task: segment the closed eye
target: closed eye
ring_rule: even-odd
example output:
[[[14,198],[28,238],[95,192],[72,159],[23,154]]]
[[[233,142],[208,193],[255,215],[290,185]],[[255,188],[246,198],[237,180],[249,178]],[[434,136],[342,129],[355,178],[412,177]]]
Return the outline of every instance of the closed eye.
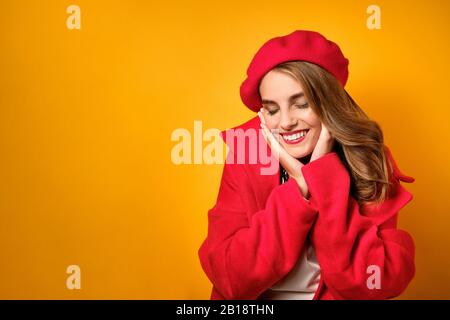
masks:
[[[296,104],[295,107],[302,109],[307,108],[308,107],[308,103],[304,103],[306,104]]]
[[[273,115],[277,113],[278,111],[278,109],[274,109],[272,110],[268,110],[268,113],[271,115]]]

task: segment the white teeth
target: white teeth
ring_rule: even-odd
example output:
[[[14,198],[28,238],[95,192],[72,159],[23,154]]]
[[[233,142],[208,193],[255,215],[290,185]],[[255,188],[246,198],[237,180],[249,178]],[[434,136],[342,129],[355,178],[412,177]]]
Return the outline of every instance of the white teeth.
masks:
[[[287,136],[283,136],[284,139],[288,141],[290,141],[298,139],[305,136],[306,135],[306,131],[300,131],[302,132],[291,135]]]

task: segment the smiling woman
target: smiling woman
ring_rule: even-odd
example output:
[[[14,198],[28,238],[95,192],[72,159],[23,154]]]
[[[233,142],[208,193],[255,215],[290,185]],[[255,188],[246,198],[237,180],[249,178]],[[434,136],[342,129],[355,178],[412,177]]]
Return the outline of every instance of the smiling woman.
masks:
[[[312,153],[317,144],[322,128],[322,122],[336,142],[334,150],[338,155],[351,174],[352,184],[352,195],[360,203],[380,203],[387,197],[390,177],[392,170],[385,154],[382,131],[377,123],[369,118],[331,74],[318,65],[303,61],[295,61],[282,63],[271,70],[263,77],[260,87],[261,100],[265,110],[264,117],[269,129],[276,129],[282,138],[281,143],[291,156],[298,159],[304,158]],[[301,131],[306,132],[301,140]]]
[[[413,178],[403,175],[399,170],[388,148],[384,144],[382,131],[377,123],[369,118],[344,89],[348,74],[348,62],[337,45],[316,32],[299,30],[288,35],[274,38],[265,43],[253,59],[247,71],[248,76],[241,86],[241,97],[244,104],[259,115],[238,127],[248,131],[261,127],[263,136],[274,157],[280,162],[275,175],[260,175],[260,164],[225,164],[216,205],[208,212],[208,235],[199,250],[199,257],[204,271],[213,284],[211,299],[387,299],[399,295],[408,285],[415,273],[414,242],[407,232],[397,229],[397,213],[412,199],[412,195],[400,185],[400,181],[413,182]],[[240,152],[230,147],[232,153]]]
[[[284,132],[279,132],[280,135],[285,143],[295,145],[301,142],[309,131],[309,127],[297,130],[288,130]],[[292,106],[298,109],[307,109],[309,105],[308,102],[299,102],[305,96],[303,92],[299,92],[294,94],[287,98],[287,107],[289,108]],[[278,103],[273,100],[262,98],[262,103],[268,115],[273,116],[279,112],[280,108]],[[275,79],[271,81],[276,84],[282,83],[287,81],[285,88],[292,88],[299,85],[296,83],[292,86],[293,79],[284,75],[281,73],[275,75]],[[265,79],[271,79],[274,71],[270,71],[268,75],[265,76],[262,83],[260,87],[266,87],[269,80],[264,80]],[[281,76],[281,79],[277,79],[277,76]],[[280,91],[281,93],[284,89],[282,87]],[[289,122],[285,124],[289,126]],[[272,88],[269,84],[269,88]]]
[[[262,80],[260,87],[260,92],[264,109],[265,121],[269,129],[279,129],[279,133],[282,139],[280,140],[286,150],[295,158],[301,158],[311,153],[318,140],[321,128],[321,123],[318,116],[309,105],[308,100],[305,95],[304,90],[297,79],[282,70],[282,65],[270,71]],[[308,132],[308,138],[304,138]]]

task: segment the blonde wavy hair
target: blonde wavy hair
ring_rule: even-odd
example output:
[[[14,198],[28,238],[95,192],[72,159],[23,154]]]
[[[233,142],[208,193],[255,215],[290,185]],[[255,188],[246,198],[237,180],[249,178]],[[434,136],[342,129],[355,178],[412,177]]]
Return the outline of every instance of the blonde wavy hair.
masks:
[[[359,204],[379,204],[387,198],[390,192],[392,172],[392,165],[386,156],[382,130],[378,124],[369,118],[350,96],[334,76],[318,65],[302,61],[289,61],[278,65],[273,69],[289,75],[298,81],[304,89],[305,95],[313,110],[329,130],[335,140],[335,150],[350,174],[351,180],[351,194]]]

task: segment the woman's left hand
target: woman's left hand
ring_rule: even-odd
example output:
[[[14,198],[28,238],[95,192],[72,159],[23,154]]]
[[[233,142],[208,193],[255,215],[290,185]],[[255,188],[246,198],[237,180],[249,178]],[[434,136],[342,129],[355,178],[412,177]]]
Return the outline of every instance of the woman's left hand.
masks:
[[[331,134],[327,128],[322,121],[321,131],[320,135],[312,154],[310,160],[310,162],[315,160],[319,158],[332,151],[334,145],[334,141],[335,141]]]

